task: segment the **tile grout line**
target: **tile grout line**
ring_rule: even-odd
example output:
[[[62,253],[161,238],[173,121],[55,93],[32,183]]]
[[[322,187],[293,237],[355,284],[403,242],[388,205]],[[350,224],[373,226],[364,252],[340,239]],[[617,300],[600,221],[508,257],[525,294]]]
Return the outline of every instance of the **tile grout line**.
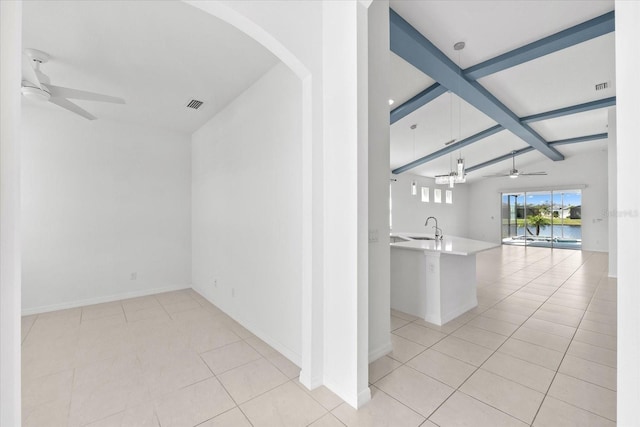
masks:
[[[451,395],[436,408],[429,417],[435,413],[455,392],[460,392],[473,399],[484,404],[493,408],[515,419],[520,419],[513,415],[506,412],[486,402],[480,400],[474,397],[469,395],[460,389],[476,372],[480,370],[486,361],[494,355],[499,349],[508,339],[512,337],[515,333],[526,321],[526,320],[508,336],[503,343],[494,350],[487,358],[487,359],[478,366],[476,368],[455,390]],[[542,273],[527,282],[509,294],[502,298],[497,301],[486,310],[483,312],[485,312],[494,307],[498,304],[511,296],[519,291],[530,283],[537,278],[545,273]],[[482,312],[476,316],[468,321],[463,326],[467,324],[476,318],[482,315]],[[533,316],[537,310],[536,309],[527,319],[527,320]],[[484,330],[498,334],[493,331],[489,331],[483,328],[477,327]],[[454,331],[450,334],[456,333],[454,332],[461,328],[458,328]],[[448,356],[455,359],[460,360],[452,356]],[[471,342],[463,339],[465,338],[458,338],[466,341]],[[481,347],[486,348],[486,347],[476,344]],[[523,268],[516,271],[520,271],[524,269]],[[506,323],[510,323],[511,322],[502,321]],[[503,378],[501,375],[495,374],[499,376]],[[507,378],[504,378],[510,381],[512,381]],[[501,321],[500,319],[494,319]],[[470,342],[474,345],[475,343]],[[501,333],[497,335],[502,335]],[[469,362],[461,361],[467,363]],[[520,385],[527,387],[521,384]]]
[[[508,339],[512,337],[524,324],[528,320],[552,297],[562,286],[568,280],[574,275],[576,271],[582,267],[588,260],[591,256],[591,255],[583,261],[581,264],[573,269],[573,272],[558,286],[554,292],[547,297],[529,317],[516,328],[498,348],[479,366],[468,376],[466,380],[461,383],[454,391],[454,392],[445,399],[427,418],[428,421],[431,415],[432,415],[457,391],[458,391],[468,396],[466,393],[460,390],[460,389],[468,380],[472,376],[484,365],[484,363],[496,353]],[[410,359],[406,362],[400,366],[404,365],[426,351],[426,350],[431,348],[439,342],[447,337],[452,335],[456,331],[466,325],[473,320],[478,317],[482,315],[480,312],[477,316],[475,316],[448,334],[444,337],[425,349],[417,355]],[[527,282],[519,288],[503,298],[496,301],[493,305],[490,306],[482,312],[487,311],[504,300],[511,296],[525,287],[534,280],[545,274],[545,272],[542,272]],[[469,397],[473,398],[489,406],[514,418],[518,419],[518,418],[499,409],[494,407],[487,403],[474,398],[473,396],[469,396]],[[534,422],[540,408],[546,396],[546,392],[542,400],[540,405],[533,418],[532,423]],[[399,368],[398,367],[379,379],[378,381],[385,377],[395,370]],[[495,374],[509,381],[513,381],[507,378],[500,376],[502,375]],[[559,262],[559,263],[563,261],[571,255],[569,255]],[[586,312],[586,308],[583,312],[583,317]],[[554,375],[554,379],[557,372],[556,368]],[[528,387],[522,384],[517,383],[524,387]],[[568,350],[568,346],[566,351],[565,349],[565,355]],[[515,272],[523,270],[525,267],[519,270]],[[506,323],[510,323],[511,322],[502,321]],[[434,380],[439,381],[435,377]],[[438,350],[432,349],[436,352]],[[413,324],[417,319],[412,322]],[[429,378],[433,378],[430,375]],[[539,393],[539,391],[533,390]],[[515,357],[518,359],[523,360],[519,358]],[[560,364],[557,368],[559,369]],[[498,318],[494,320],[499,320]],[[492,330],[488,332],[493,332]],[[529,343],[535,345],[537,344]],[[453,357],[452,355],[448,357]],[[549,389],[551,385],[550,382]],[[409,341],[416,342],[411,340]],[[487,348],[482,346],[480,347]],[[461,360],[456,358],[454,359]],[[593,299],[593,295],[592,297],[591,299]],[[468,342],[470,341],[464,340]],[[562,363],[562,359],[561,361],[560,363]],[[410,366],[407,367],[411,368]],[[577,332],[577,326],[576,329]],[[464,339],[465,338],[459,338]],[[479,328],[482,329],[484,328]],[[575,331],[574,334],[575,336]],[[476,343],[471,343],[474,344]],[[545,346],[540,346],[543,347]],[[511,356],[514,357],[516,356]],[[530,363],[532,362],[527,362]],[[419,372],[421,371],[416,371]],[[552,381],[553,383],[553,378]]]
[[[579,326],[583,319],[586,314],[588,308],[591,303],[595,297],[595,291],[587,307],[584,311],[576,330],[572,336],[569,345],[565,351],[559,365],[555,372],[553,377],[545,393],[542,401],[535,415],[531,424],[532,426],[535,421],[543,404],[547,397],[553,383],[565,358],[579,328]],[[561,399],[555,398],[563,402],[579,409],[585,410],[574,405]],[[586,410],[586,411],[594,414],[603,418],[608,419],[608,418],[601,415],[596,414],[590,411]],[[601,286],[599,284],[596,290]]]
[[[477,314],[453,330],[437,341],[432,344],[416,355],[405,362],[400,362],[401,364],[400,366],[394,369],[376,381],[376,383],[380,381],[387,376],[402,366],[406,366],[407,368],[415,370],[426,376],[447,386],[453,388],[449,385],[444,383],[437,379],[423,373],[407,365],[407,363],[419,356],[429,349],[436,351],[439,351],[431,348],[441,341],[450,336],[458,330],[463,327],[476,318],[482,315],[482,313],[488,310],[493,307],[497,304],[510,296],[514,293],[517,292],[533,280],[533,278],[523,285],[516,290],[499,300],[482,312]],[[462,385],[467,381],[465,380],[456,388],[454,388],[453,392],[439,405],[427,416],[425,422],[428,420],[430,421],[429,418],[445,403],[458,391],[466,395],[467,394],[459,390]],[[413,411],[417,413],[416,411],[409,407],[405,404],[392,396],[386,394],[406,407]],[[467,379],[471,377],[476,371],[480,369],[479,365],[467,378]],[[409,323],[413,323],[417,326],[421,326],[415,322],[421,319],[415,319]],[[406,339],[417,344],[422,345],[422,344],[416,342],[407,338]],[[505,412],[495,407],[493,408],[497,410],[506,414]],[[452,356],[448,356],[457,360],[461,360]],[[481,402],[487,405],[493,407],[485,402]],[[507,414],[511,417],[516,418],[513,415]],[[541,274],[535,277],[536,278],[545,273],[541,273]],[[425,326],[422,326],[428,329],[434,330]],[[491,354],[493,355],[497,350],[497,349]],[[515,329],[512,334],[515,333]],[[473,398],[477,401],[478,399]],[[516,271],[523,270],[521,269]],[[436,330],[437,332],[441,332],[439,331]],[[487,348],[482,346],[480,347]],[[445,354],[440,352],[438,353]],[[422,414],[418,414],[422,416]],[[474,396],[468,396],[473,397]],[[510,322],[505,322],[508,323]],[[471,343],[474,344],[476,343]]]

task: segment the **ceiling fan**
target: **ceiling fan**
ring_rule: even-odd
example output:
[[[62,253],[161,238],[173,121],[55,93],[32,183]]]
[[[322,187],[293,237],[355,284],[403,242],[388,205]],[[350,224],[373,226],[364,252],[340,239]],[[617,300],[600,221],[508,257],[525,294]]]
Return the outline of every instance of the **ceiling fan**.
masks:
[[[538,176],[547,175],[547,172],[532,172],[526,173],[518,171],[515,166],[515,156],[517,152],[515,150],[511,152],[512,156],[512,169],[508,172],[510,173],[502,174],[487,175],[483,177],[502,177],[517,178],[520,176]]]
[[[125,104],[124,99],[81,90],[52,85],[49,78],[40,69],[40,65],[47,62],[50,57],[47,53],[34,49],[25,49],[23,54],[22,75],[22,83],[21,92],[26,98],[36,100],[40,102],[50,102],[81,116],[89,120],[94,120],[97,118],[77,105],[69,101],[67,98],[85,100]]]

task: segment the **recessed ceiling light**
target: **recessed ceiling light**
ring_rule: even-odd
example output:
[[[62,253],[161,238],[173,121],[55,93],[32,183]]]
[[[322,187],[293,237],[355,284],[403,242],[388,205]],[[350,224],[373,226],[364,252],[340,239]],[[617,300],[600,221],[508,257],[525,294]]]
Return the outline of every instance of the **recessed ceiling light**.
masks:
[[[394,100],[393,99],[389,99],[388,101],[389,105],[393,105],[394,104]]]

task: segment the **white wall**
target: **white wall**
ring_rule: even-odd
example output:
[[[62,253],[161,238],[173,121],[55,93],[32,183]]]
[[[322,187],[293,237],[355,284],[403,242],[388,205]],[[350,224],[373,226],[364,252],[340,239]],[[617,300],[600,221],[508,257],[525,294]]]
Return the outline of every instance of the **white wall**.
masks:
[[[391,176],[398,181],[391,181],[392,207],[392,232],[434,233],[433,221],[430,221],[428,228],[424,226],[427,217],[432,216],[436,217],[444,235],[450,235],[462,237],[469,237],[470,229],[474,224],[470,223],[469,210],[469,202],[470,184],[456,184],[452,190],[453,204],[445,204],[445,192],[449,189],[448,185],[435,185],[434,179],[415,175],[408,173]],[[429,187],[430,198],[428,203],[421,201],[421,187]],[[434,192],[436,188],[441,190],[442,202],[439,204],[434,202]],[[417,195],[413,196],[411,192],[411,184],[414,179],[417,184]]]
[[[390,120],[388,104],[389,94],[389,8],[388,1],[377,0],[369,7],[369,26],[376,29],[369,32],[369,140],[369,156],[368,160],[369,182],[369,203],[368,207],[369,227],[369,361],[373,361],[391,351],[390,328],[390,249],[387,235],[389,231],[388,211],[389,201],[389,177],[388,170],[390,159]]]
[[[192,269],[193,287],[218,306],[297,364],[301,364],[301,278],[302,246],[301,87],[299,79],[283,64],[279,64],[192,135]]]
[[[580,155],[568,156],[562,161],[554,162],[545,160],[526,166],[530,170],[542,170],[547,172],[547,176],[521,177],[515,180],[497,178],[487,179],[471,184],[469,188],[469,207],[470,211],[469,228],[469,236],[474,239],[499,243],[501,239],[500,219],[501,209],[500,192],[517,191],[525,190],[529,191],[549,189],[561,186],[568,190],[570,186],[587,185],[582,191],[582,246],[584,250],[607,251],[608,243],[608,223],[607,219],[608,203],[608,192],[607,151],[597,149]]]
[[[242,2],[234,0],[199,2],[184,0],[235,26],[260,42],[293,70],[302,83],[302,209],[303,215],[302,250],[302,319],[303,337],[301,383],[310,388],[325,384],[352,406],[363,404],[369,394],[367,379],[368,327],[367,274],[367,216],[366,131],[366,75],[366,31],[377,31],[366,27],[366,15],[355,11],[370,6],[370,1],[345,2],[311,1]],[[329,126],[324,114],[338,110],[358,111],[357,117],[335,114],[338,120]],[[345,143],[358,145],[356,156],[335,156],[328,153],[344,153]],[[333,217],[356,218],[357,226],[344,228],[344,221],[332,223]],[[336,302],[349,301],[341,310],[325,311]],[[328,13],[334,7],[348,9],[337,12],[337,20]],[[357,199],[357,204],[344,202]],[[331,384],[331,377],[339,380]],[[357,87],[356,97],[351,92]]]
[[[617,277],[617,254],[618,250],[617,237],[617,142],[616,107],[611,107],[608,113],[608,213],[607,217],[608,223],[608,246],[609,258],[608,273],[609,277]]]
[[[20,93],[21,69],[20,60],[22,52],[21,42],[22,2],[4,1],[0,3],[0,203],[0,426],[21,426],[21,391],[20,302],[21,298],[20,253],[20,109],[21,97]]]
[[[640,133],[640,83],[637,78],[640,72],[640,3],[617,0],[615,5],[616,11],[616,47],[617,127],[617,182],[618,186],[617,205],[618,220],[617,224],[618,236],[618,327],[617,394],[618,398],[617,411],[617,423],[621,426],[632,426],[638,424],[639,414],[638,403],[640,399],[640,316],[640,288],[637,283],[640,272],[638,245],[640,238],[640,193],[638,189],[638,166],[640,162],[640,151],[637,144]]]
[[[103,119],[89,122],[55,106],[36,107],[25,101],[22,109],[23,189],[22,193],[23,249],[23,313],[30,313],[88,304],[190,286],[190,145],[188,135],[163,130],[118,123]],[[130,279],[133,272],[138,276],[135,280]]]

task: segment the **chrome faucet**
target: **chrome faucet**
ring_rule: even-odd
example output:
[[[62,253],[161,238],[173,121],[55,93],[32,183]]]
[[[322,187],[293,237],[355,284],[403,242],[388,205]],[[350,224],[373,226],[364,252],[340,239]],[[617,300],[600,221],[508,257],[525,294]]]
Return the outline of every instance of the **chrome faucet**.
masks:
[[[432,228],[435,228],[435,239],[438,240],[442,240],[443,237],[442,232],[442,231],[438,226],[437,218],[431,216],[426,219],[425,226],[426,227],[430,219],[432,219],[434,220],[436,225]]]

